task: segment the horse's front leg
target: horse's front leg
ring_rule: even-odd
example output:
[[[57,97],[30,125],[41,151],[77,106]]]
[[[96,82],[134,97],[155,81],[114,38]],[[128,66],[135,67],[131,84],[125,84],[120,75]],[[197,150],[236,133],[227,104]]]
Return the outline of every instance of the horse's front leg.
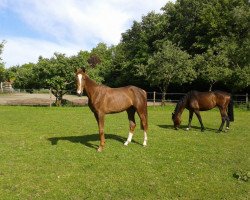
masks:
[[[98,125],[99,130],[100,144],[97,150],[99,152],[100,152],[104,149],[105,143],[104,128],[104,115],[96,114],[95,115]]]
[[[200,113],[198,110],[196,110],[194,111],[200,123],[201,127],[201,131],[203,132],[205,130],[202,120]]]
[[[129,122],[129,132],[127,140],[124,144],[126,147],[132,140],[132,139],[136,125],[135,120],[135,109],[133,108],[129,108],[127,111]]]
[[[190,110],[189,113],[189,120],[188,127],[186,129],[187,131],[190,130],[191,126],[191,122],[193,117],[193,111]]]
[[[226,130],[229,130],[230,120],[228,116],[226,118]]]

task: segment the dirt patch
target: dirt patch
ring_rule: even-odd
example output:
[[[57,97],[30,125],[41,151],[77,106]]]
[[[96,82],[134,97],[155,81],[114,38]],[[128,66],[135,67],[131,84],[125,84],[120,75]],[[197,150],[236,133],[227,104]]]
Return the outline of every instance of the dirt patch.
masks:
[[[0,105],[21,105],[44,106],[48,106],[52,105],[55,101],[55,97],[49,94],[37,94],[19,93],[13,93],[9,94],[0,94]],[[79,105],[77,106],[86,105],[87,103],[87,97],[80,97],[73,95],[64,95],[64,99],[71,105]]]
[[[47,94],[39,94],[19,93],[12,93],[8,94],[4,93],[6,94],[0,94],[0,105],[18,105],[37,106],[48,106],[52,105],[55,101],[55,97],[53,95]],[[79,97],[75,95],[64,95],[63,97],[67,102],[70,105],[76,106],[80,106],[87,105],[89,99],[85,96],[81,97]],[[147,102],[148,106],[158,106],[162,104],[159,102]]]

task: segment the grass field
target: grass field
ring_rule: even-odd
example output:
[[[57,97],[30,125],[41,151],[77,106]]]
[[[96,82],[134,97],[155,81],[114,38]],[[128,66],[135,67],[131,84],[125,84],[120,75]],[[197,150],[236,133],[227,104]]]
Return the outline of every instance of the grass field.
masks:
[[[206,128],[205,132],[201,133],[196,116],[193,120],[193,128],[188,132],[184,130],[187,120],[188,112],[184,111],[182,129],[178,131],[173,130],[171,116],[174,106],[158,107],[149,107],[149,122],[148,145],[145,149],[142,145],[143,139],[143,133],[139,128],[139,121],[137,116],[138,125],[131,144],[127,147],[123,145],[128,133],[128,122],[126,113],[122,113],[106,116],[105,132],[106,140],[106,149],[101,153],[95,152],[99,142],[97,125],[93,115],[87,107],[50,108],[46,107],[18,107],[0,106],[0,191],[1,199],[119,199],[238,199],[249,199],[250,195],[249,181],[239,180],[233,176],[236,172],[246,173],[250,171],[250,128],[249,124],[250,112],[242,109],[235,109],[235,122],[231,124],[230,132],[217,133],[220,123],[220,116],[217,109],[202,113],[203,121]]]

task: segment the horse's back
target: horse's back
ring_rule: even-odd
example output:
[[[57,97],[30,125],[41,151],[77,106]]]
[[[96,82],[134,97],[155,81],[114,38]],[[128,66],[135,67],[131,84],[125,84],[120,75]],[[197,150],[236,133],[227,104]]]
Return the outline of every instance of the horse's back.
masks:
[[[146,91],[145,91],[142,89],[135,86],[127,86],[128,89],[131,94],[131,97],[130,95],[132,102],[133,100],[133,106],[136,106],[134,107],[141,105],[145,106],[145,104],[147,101],[147,95]]]
[[[123,111],[127,109],[132,106],[137,107],[135,108],[141,107],[142,104],[145,105],[147,100],[145,91],[137,87],[133,86],[128,86],[124,87],[116,88],[104,87],[99,90],[100,99],[99,97],[100,101],[97,106],[103,109],[102,110],[106,113],[114,113]]]
[[[220,91],[214,91],[214,93],[216,97],[217,105],[220,106],[225,107],[223,106],[228,106],[229,103],[231,98],[231,94],[226,92]]]
[[[204,111],[209,110],[215,107],[216,105],[216,97],[214,93],[212,92],[206,92],[192,91],[188,93],[189,101],[190,108],[193,108],[195,110],[199,110]]]
[[[189,100],[190,107],[204,111],[209,110],[217,106],[222,106],[226,105],[227,106],[230,100],[230,94],[225,92],[219,91],[200,92],[196,91],[193,91],[189,93],[189,97],[190,101]]]

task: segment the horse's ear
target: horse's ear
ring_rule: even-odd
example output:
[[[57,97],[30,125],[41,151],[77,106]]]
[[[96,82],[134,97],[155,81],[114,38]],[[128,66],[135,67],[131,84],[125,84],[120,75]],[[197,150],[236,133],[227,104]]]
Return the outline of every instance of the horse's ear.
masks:
[[[84,66],[82,67],[81,68],[82,72],[85,73],[86,71]]]

